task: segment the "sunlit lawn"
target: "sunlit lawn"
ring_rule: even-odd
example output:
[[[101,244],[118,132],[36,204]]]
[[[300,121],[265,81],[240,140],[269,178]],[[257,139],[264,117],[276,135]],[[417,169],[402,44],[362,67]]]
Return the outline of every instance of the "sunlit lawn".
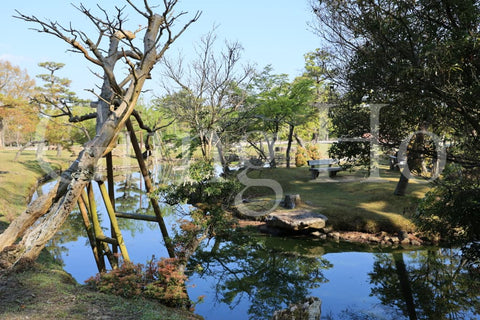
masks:
[[[281,184],[284,194],[299,194],[303,202],[314,210],[327,216],[332,227],[337,230],[375,232],[382,231],[393,232],[402,230],[411,232],[415,227],[411,220],[416,208],[417,202],[429,190],[429,184],[413,180],[409,184],[406,196],[400,197],[393,194],[400,175],[398,171],[389,171],[386,166],[380,168],[380,179],[367,179],[365,170],[357,170],[353,172],[345,171],[339,172],[336,178],[330,179],[327,175],[311,181],[310,173],[307,167],[266,169],[249,173],[249,177],[253,179],[273,179]],[[249,193],[251,197],[259,197],[272,196],[272,190],[264,187],[258,188],[252,187]],[[261,205],[256,203],[257,208]]]
[[[37,161],[35,157],[35,150],[24,150],[15,162],[14,160],[17,150],[0,150],[0,222],[10,222],[25,209],[29,197],[33,192],[32,188],[36,185],[37,180],[46,174],[51,170],[65,169],[68,165],[74,159],[68,151],[64,150],[61,157],[56,157],[56,151],[52,150],[45,151],[44,162]]]

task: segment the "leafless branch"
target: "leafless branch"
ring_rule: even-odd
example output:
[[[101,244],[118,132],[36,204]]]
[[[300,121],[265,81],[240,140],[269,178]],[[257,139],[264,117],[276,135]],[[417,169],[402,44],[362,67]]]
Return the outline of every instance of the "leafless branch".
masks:
[[[172,120],[168,123],[164,125],[152,128],[151,128],[144,123],[142,118],[138,111],[134,110],[132,113],[132,114],[136,120],[140,128],[146,131],[151,134],[157,131],[165,128],[169,126],[175,122],[175,119]]]
[[[23,14],[16,10],[17,16],[13,17],[29,22],[37,23],[42,28],[31,28],[36,31],[50,34],[63,40],[71,45],[75,49],[83,54],[87,60],[97,65],[101,65],[101,61],[91,56],[86,48],[79,43],[77,39],[80,35],[80,33],[72,28],[66,29],[61,26],[56,22],[53,22],[49,20],[43,21],[34,16],[27,16]],[[67,31],[73,37],[68,37],[64,32]]]

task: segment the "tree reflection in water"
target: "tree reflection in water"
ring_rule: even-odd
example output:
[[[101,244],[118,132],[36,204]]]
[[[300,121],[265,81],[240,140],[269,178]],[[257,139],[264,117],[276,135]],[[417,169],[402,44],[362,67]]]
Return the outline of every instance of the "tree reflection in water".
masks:
[[[275,310],[284,308],[290,303],[302,300],[309,295],[312,290],[327,280],[321,271],[333,267],[330,263],[321,257],[321,247],[303,246],[301,242],[290,241],[285,239],[257,236],[243,232],[234,232],[226,239],[217,238],[212,246],[200,248],[189,262],[190,269],[199,269],[200,265],[203,269],[199,275],[216,279],[217,302],[228,304],[232,310],[243,299],[247,298],[250,303],[248,312],[250,319],[269,319]]]
[[[409,252],[410,253],[376,254],[376,260],[373,267],[373,272],[369,274],[372,286],[371,295],[377,296],[384,305],[388,305],[398,308],[409,319],[474,319],[480,312],[480,288],[478,270],[470,270],[464,267],[465,262],[461,258],[459,250],[453,249],[437,249]]]
[[[189,261],[189,270],[196,271],[217,289],[216,300],[234,309],[242,301],[249,301],[248,315],[252,319],[267,319],[278,309],[311,295],[321,298],[326,298],[325,286],[320,285],[328,281],[324,273],[342,272],[323,257],[323,247],[328,252],[342,252],[348,261],[349,251],[371,251],[376,249],[343,244],[336,248],[330,242],[323,243],[294,239],[276,238],[237,230],[227,235],[217,237],[212,244],[205,243]],[[406,319],[480,319],[480,277],[478,264],[471,266],[462,261],[459,250],[435,248],[428,250],[374,254],[375,259],[369,276],[372,295],[391,310],[380,308],[386,319],[398,318],[397,313],[401,312]],[[151,214],[147,196],[140,191],[139,173],[123,177],[123,184],[117,182],[117,210],[133,213]],[[65,244],[80,241],[88,246],[84,227],[79,213],[75,211],[47,249],[60,261],[68,252]],[[362,311],[379,307],[373,304],[357,308],[353,306],[347,310],[337,309],[328,319],[379,319]],[[120,218],[121,230],[130,232],[133,238],[136,233],[149,232],[159,232],[156,223],[149,223],[143,231],[144,223]],[[75,265],[65,267],[68,272],[76,274]],[[144,206],[139,203],[139,196],[144,197]],[[351,298],[347,295],[340,298],[344,302]],[[336,286],[334,276],[331,284]],[[102,202],[97,192],[97,201]],[[136,262],[143,262],[138,256]],[[357,273],[354,277],[366,275]]]

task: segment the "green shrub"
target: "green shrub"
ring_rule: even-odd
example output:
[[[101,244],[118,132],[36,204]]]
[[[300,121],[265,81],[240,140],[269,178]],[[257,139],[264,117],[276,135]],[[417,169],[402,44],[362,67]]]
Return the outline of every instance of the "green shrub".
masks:
[[[480,171],[477,169],[467,169],[463,168],[459,165],[449,165],[445,169],[442,175],[441,179],[437,179],[434,184],[434,188],[427,193],[420,203],[416,217],[416,223],[422,231],[438,235],[443,239],[452,242],[456,241],[462,244],[479,241],[480,237]]]

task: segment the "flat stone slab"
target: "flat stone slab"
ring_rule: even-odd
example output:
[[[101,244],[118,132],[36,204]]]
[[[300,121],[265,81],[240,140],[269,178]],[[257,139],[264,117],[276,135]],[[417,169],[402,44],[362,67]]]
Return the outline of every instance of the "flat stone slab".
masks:
[[[313,212],[306,210],[283,210],[278,212],[274,212],[266,216],[266,220],[265,221],[268,226],[287,230],[292,231],[298,231],[308,229],[324,229],[328,218],[320,213]]]

